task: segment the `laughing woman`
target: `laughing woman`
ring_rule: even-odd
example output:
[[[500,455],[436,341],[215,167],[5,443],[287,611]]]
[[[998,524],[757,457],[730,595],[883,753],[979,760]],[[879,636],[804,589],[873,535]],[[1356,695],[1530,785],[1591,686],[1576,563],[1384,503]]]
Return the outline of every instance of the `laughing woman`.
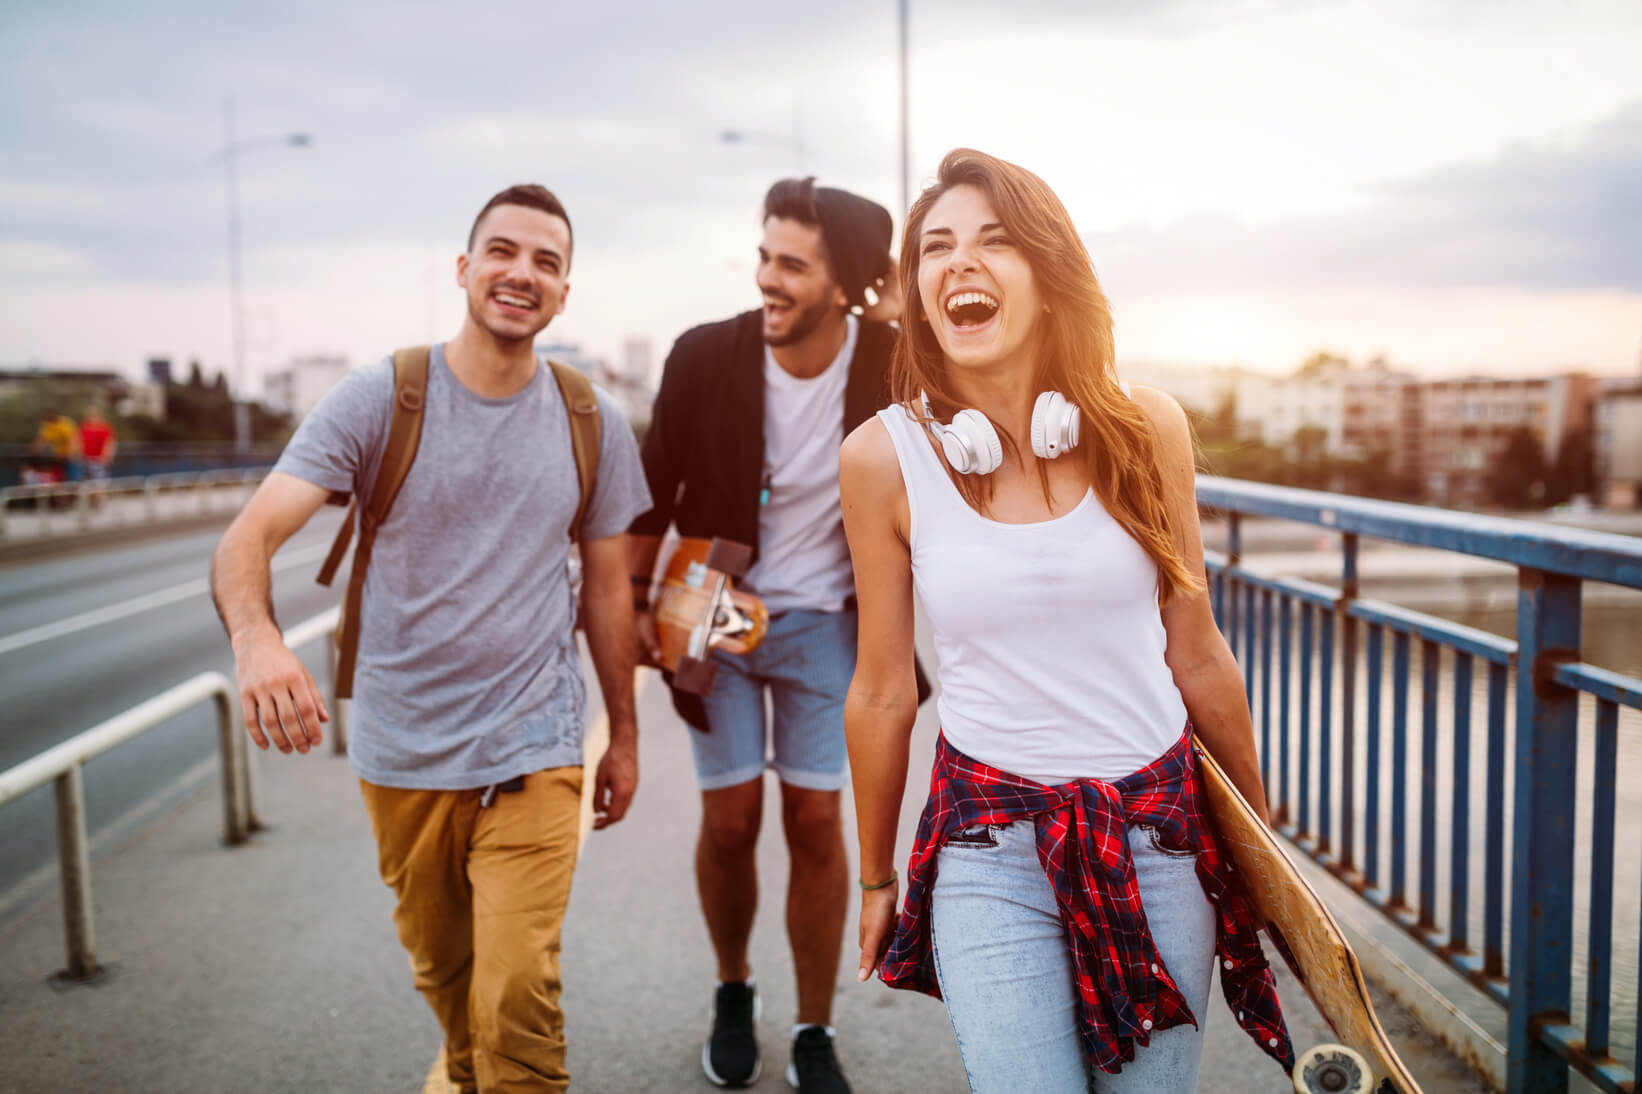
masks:
[[[976,151],[954,150],[909,213],[899,274],[907,310],[892,367],[894,404],[853,432],[840,451],[843,507],[859,602],[859,660],[845,708],[862,868],[861,980],[881,965],[886,983],[944,997],[973,1092],[1193,1091],[1214,964],[1240,1025],[1287,1068],[1293,1054],[1249,912],[1200,812],[1191,736],[1194,729],[1263,818],[1266,811],[1248,710],[1236,666],[1215,625],[1204,586],[1190,435],[1182,408],[1164,392],[1121,384],[1114,374],[1110,313],[1085,249],[1060,199],[1033,173]],[[916,705],[913,668],[914,594],[929,618],[939,659],[941,736],[899,917],[894,845]]]

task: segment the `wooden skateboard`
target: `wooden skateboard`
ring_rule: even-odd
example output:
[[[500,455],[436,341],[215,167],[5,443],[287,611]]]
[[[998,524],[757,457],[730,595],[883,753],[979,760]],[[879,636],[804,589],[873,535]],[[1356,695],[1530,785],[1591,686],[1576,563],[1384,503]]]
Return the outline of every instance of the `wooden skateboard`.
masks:
[[[671,556],[653,604],[663,669],[672,673],[675,688],[703,696],[711,690],[716,670],[709,657],[714,648],[741,655],[757,647],[768,630],[769,614],[764,604],[755,595],[733,588],[732,581],[744,576],[750,564],[751,548],[722,538],[682,538]]]
[[[1294,1090],[1302,1094],[1419,1094],[1420,1089],[1397,1056],[1374,1012],[1359,963],[1334,918],[1269,831],[1198,741],[1197,753],[1206,809],[1214,824],[1221,845],[1235,865],[1276,946],[1342,1043],[1317,1045],[1300,1054],[1293,1072]]]

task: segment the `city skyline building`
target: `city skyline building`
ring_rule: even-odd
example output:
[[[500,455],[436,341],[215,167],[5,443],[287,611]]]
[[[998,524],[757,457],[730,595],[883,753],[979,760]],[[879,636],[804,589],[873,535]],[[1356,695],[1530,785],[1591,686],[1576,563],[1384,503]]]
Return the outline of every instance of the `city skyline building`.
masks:
[[[295,357],[283,368],[264,374],[264,402],[271,409],[288,414],[293,423],[300,422],[329,390],[342,380],[351,367],[347,359],[341,356],[316,354]]]

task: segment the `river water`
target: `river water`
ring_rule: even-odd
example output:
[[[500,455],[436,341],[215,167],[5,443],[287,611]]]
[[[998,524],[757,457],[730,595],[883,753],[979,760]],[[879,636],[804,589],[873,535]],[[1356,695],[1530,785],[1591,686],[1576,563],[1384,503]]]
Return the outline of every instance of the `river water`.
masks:
[[[1610,1007],[1614,1056],[1629,1067],[1635,1060],[1639,942],[1642,907],[1642,713],[1621,706],[1619,714]],[[1391,810],[1393,687],[1392,635],[1384,635],[1380,728],[1379,857],[1378,888],[1389,889],[1392,855],[1404,855],[1406,902],[1417,908],[1419,893],[1421,746],[1424,733],[1420,642],[1411,642],[1407,701],[1406,834],[1402,847],[1392,847]],[[1580,751],[1575,809],[1576,839],[1572,1017],[1584,1029],[1587,984],[1595,718],[1595,700],[1585,695],[1579,712]],[[1488,671],[1480,660],[1473,662],[1471,684],[1468,920],[1470,948],[1480,953],[1484,944]],[[1642,677],[1642,597],[1605,589],[1606,595],[1590,594],[1583,612],[1582,661],[1635,677]],[[1503,582],[1483,595],[1457,596],[1439,579],[1380,590],[1365,582],[1364,594],[1506,637],[1515,638],[1514,588]],[[1453,702],[1454,674],[1452,652],[1441,651],[1437,703],[1437,924],[1446,930],[1450,924],[1451,831],[1454,814]],[[1363,868],[1368,697],[1366,624],[1359,623],[1356,695],[1356,864]],[[1505,706],[1507,734],[1504,822],[1503,951],[1508,956],[1515,695],[1515,674],[1508,674]],[[1340,832],[1339,752],[1342,681],[1336,667],[1333,691],[1334,785],[1332,831],[1337,846]],[[1298,762],[1299,676],[1297,659],[1291,667],[1289,801],[1297,791]],[[1273,781],[1280,763],[1278,707],[1272,706],[1270,759]],[[1312,826],[1315,831],[1318,748],[1314,735],[1311,751]],[[1274,611],[1272,673],[1273,700],[1280,685]],[[1256,661],[1255,731],[1262,733],[1259,668]],[[1312,687],[1312,733],[1320,722],[1315,676]],[[1299,614],[1295,607],[1293,655],[1299,657]],[[1335,631],[1336,665],[1341,655],[1339,629]],[[1274,813],[1281,798],[1270,785]]]

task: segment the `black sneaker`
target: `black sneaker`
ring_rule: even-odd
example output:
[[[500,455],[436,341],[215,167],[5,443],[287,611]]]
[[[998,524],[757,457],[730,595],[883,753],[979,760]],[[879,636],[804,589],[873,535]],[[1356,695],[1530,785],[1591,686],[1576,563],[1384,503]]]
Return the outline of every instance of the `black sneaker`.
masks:
[[[755,1028],[759,1008],[756,987],[750,981],[722,983],[716,989],[712,1011],[712,1031],[702,1050],[702,1066],[707,1078],[718,1087],[741,1087],[755,1082],[760,1074],[761,1063]]]
[[[791,1050],[792,1059],[787,1069],[786,1078],[789,1085],[803,1094],[851,1094],[851,1088],[843,1076],[834,1052],[834,1038],[824,1027],[811,1026],[800,1030],[793,1040]]]

